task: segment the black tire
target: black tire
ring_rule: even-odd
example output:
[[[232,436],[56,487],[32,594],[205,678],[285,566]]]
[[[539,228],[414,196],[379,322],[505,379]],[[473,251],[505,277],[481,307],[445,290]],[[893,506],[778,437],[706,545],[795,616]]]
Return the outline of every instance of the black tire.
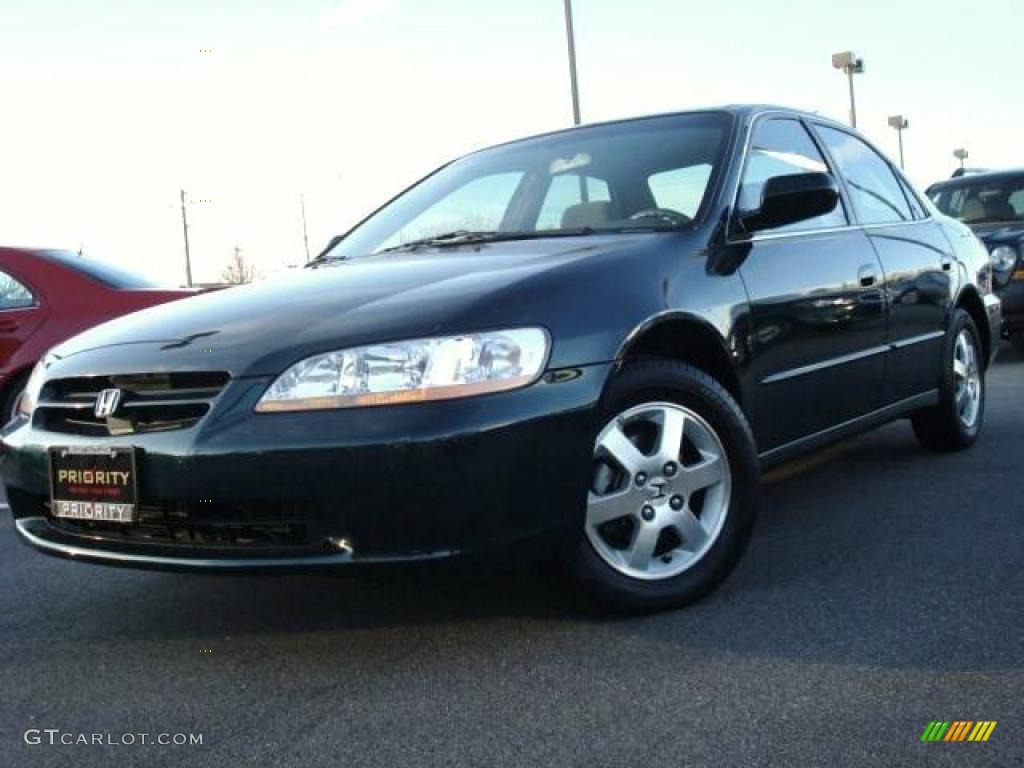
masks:
[[[960,308],[954,312],[944,344],[939,385],[940,401],[937,406],[918,412],[912,416],[912,427],[917,438],[926,449],[936,451],[956,451],[966,449],[977,440],[983,423],[985,404],[985,361],[979,332],[970,314]],[[957,339],[964,330],[973,342],[980,381],[980,404],[976,419],[970,424],[966,424],[958,411],[954,370],[954,352]]]
[[[1010,340],[1013,347],[1017,354],[1024,357],[1024,332],[1017,332],[1011,335]]]
[[[6,426],[16,415],[15,409],[19,398],[24,390],[29,378],[30,372],[23,372],[12,379],[5,390],[2,404],[0,404],[0,418],[3,422],[2,426]]]
[[[694,411],[717,433],[725,452],[731,474],[731,491],[724,522],[718,537],[702,558],[681,573],[657,581],[631,577],[612,568],[595,550],[587,536],[583,536],[575,550],[573,568],[575,577],[589,592],[616,609],[631,612],[646,612],[680,607],[700,599],[719,585],[733,570],[747,546],[753,529],[759,505],[759,464],[752,432],[742,410],[726,389],[708,374],[692,366],[665,360],[644,360],[627,364],[614,376],[603,398],[595,436],[609,420],[635,405],[657,401],[674,403]]]

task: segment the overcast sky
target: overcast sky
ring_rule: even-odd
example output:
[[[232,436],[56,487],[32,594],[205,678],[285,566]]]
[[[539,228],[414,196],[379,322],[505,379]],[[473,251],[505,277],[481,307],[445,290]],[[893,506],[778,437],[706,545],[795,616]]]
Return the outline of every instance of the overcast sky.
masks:
[[[0,243],[66,247],[141,270],[175,285],[185,280],[178,189],[188,189],[195,280],[215,281],[236,245],[267,275],[304,259],[299,198],[305,194],[311,251],[446,158],[499,141],[567,126],[571,121],[561,0],[346,0],[119,2],[113,0],[2,0],[0,15]],[[853,3],[801,0],[574,0],[583,118],[587,121],[743,101],[776,102],[847,119],[846,79],[830,67],[830,53],[851,48],[865,59],[867,72],[856,80],[860,129],[895,157],[896,133],[886,125],[886,116],[902,112],[911,122],[906,137],[907,171],[920,187],[951,173],[954,147],[967,146],[972,166],[1024,165],[1024,111],[1017,63],[1024,13],[1018,0],[989,0],[976,6],[920,0],[863,0]]]

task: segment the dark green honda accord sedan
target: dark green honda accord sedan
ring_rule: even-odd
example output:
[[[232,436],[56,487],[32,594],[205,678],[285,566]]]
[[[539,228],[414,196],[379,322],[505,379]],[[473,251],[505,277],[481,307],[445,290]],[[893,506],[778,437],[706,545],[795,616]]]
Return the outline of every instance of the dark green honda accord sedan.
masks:
[[[976,441],[984,419],[986,371],[1001,321],[988,254],[967,227],[939,213],[884,156],[850,129],[820,117],[781,108],[742,106],[591,125],[502,145],[458,159],[420,181],[335,241],[309,268],[282,280],[200,296],[131,315],[95,328],[51,350],[32,375],[15,418],[2,432],[2,474],[19,535],[46,554],[99,564],[212,572],[327,568],[448,558],[557,557],[592,592],[622,608],[648,610],[682,605],[709,592],[733,570],[751,535],[758,505],[760,469],[831,441],[906,416],[926,449],[961,450]]]

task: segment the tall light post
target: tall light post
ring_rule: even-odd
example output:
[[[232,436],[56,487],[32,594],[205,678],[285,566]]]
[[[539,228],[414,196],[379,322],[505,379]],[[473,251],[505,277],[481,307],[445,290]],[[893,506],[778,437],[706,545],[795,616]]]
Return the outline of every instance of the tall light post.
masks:
[[[832,59],[832,64],[834,68],[841,70],[847,75],[849,87],[850,109],[850,125],[856,129],[857,123],[853,75],[864,73],[864,64],[863,59],[856,57],[854,53],[849,51],[833,54]]]
[[[888,117],[888,125],[896,130],[898,135],[900,166],[901,170],[905,169],[904,158],[904,150],[902,132],[909,127],[909,122],[903,115],[896,115]]]
[[[564,8],[568,53],[571,93],[574,125],[579,125],[581,121],[578,87],[573,19],[571,0],[564,0]]]
[[[304,193],[300,193],[299,197],[303,238],[305,253],[305,261],[309,263],[310,255],[308,237],[306,211]]]
[[[969,154],[965,148],[958,148],[953,151],[953,157],[959,160],[959,167],[962,172],[964,168],[964,161],[968,158]]]
[[[186,205],[186,194],[184,189],[180,189],[180,195],[181,213],[182,217],[186,271],[187,286],[192,288],[192,275],[190,257],[189,238]]]

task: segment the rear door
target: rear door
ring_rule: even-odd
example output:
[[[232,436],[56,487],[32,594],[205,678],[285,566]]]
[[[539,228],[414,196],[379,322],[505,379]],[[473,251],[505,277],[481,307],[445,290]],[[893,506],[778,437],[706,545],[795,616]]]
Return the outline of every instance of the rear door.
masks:
[[[890,307],[884,398],[887,405],[936,388],[947,319],[955,292],[952,248],[938,224],[928,216],[913,191],[891,164],[859,137],[834,127],[819,124],[814,127],[844,179],[853,210],[879,257],[885,274],[885,291]]]
[[[753,341],[750,353],[751,385],[748,399],[760,448],[766,450],[827,429],[876,409],[880,404],[885,350],[885,308],[880,286],[883,271],[866,234],[851,224],[844,200],[832,213],[775,230],[759,232],[732,242],[750,300]],[[774,176],[816,171],[832,173],[825,156],[802,121],[792,118],[761,117],[753,130],[736,205],[738,211],[758,209],[764,181]]]

